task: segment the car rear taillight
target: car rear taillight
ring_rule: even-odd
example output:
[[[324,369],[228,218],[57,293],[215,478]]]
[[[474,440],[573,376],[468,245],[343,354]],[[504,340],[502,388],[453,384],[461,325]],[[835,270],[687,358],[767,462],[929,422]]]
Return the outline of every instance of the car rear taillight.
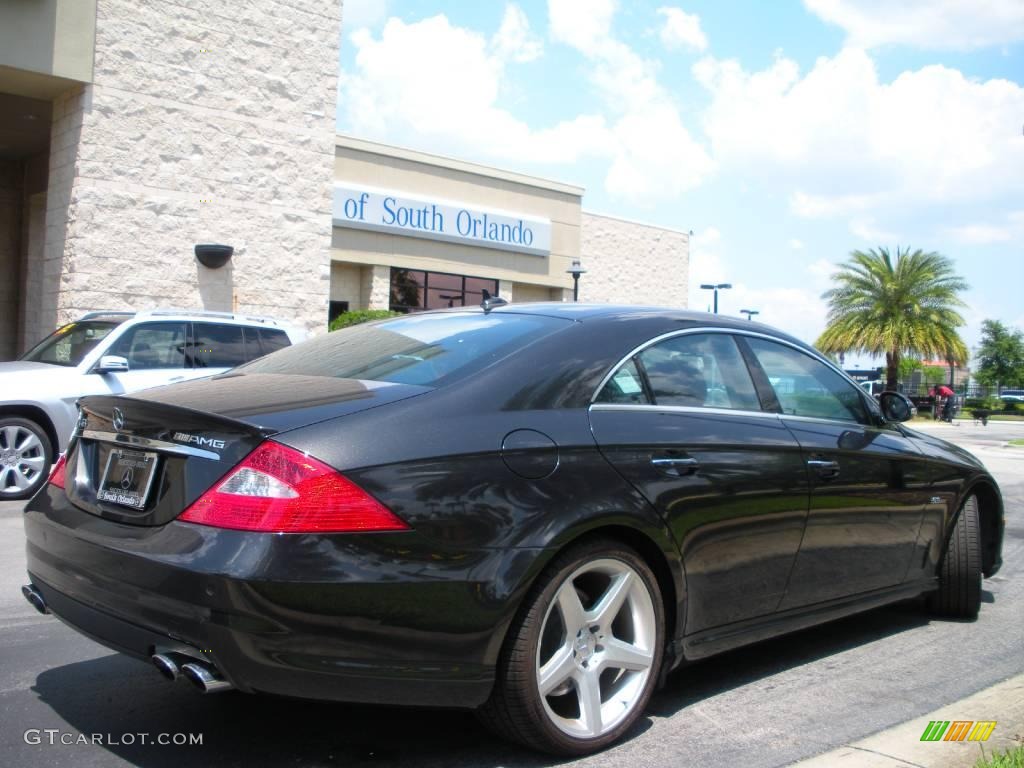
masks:
[[[65,489],[65,480],[66,454],[61,454],[53,466],[48,480],[49,484],[53,485],[61,489]]]
[[[407,525],[386,507],[361,488],[325,464],[296,450],[272,441],[265,441],[252,452],[224,479],[194,502],[179,518],[183,521],[230,529],[278,533],[399,531],[408,529]]]

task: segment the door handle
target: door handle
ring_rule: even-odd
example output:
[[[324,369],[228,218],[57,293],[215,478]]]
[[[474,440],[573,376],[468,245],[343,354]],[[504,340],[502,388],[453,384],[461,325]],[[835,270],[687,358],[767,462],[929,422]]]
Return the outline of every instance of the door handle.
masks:
[[[666,473],[678,476],[681,469],[688,473],[695,472],[699,464],[698,460],[691,457],[676,457],[666,456],[664,457],[652,457],[651,464],[664,470]]]
[[[833,479],[839,475],[840,467],[838,461],[823,459],[808,459],[807,466],[815,470],[820,477],[824,479]]]

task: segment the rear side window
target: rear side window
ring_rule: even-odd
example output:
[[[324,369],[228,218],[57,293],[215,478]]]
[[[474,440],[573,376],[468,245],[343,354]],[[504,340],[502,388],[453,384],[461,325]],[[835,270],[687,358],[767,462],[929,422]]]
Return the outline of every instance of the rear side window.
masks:
[[[595,402],[617,404],[651,404],[645,386],[635,360],[631,359],[620,367],[602,389]]]
[[[256,330],[260,339],[262,354],[269,354],[280,349],[291,346],[291,342],[285,331],[262,328]]]
[[[242,326],[211,323],[193,323],[194,334],[193,347],[193,359],[196,368],[232,368],[247,361]]]
[[[814,357],[787,346],[757,338],[745,338],[773,387],[783,412],[791,415],[867,423],[867,415],[860,389]]]
[[[191,367],[186,352],[187,340],[186,323],[169,321],[163,322],[142,323],[130,328],[116,341],[107,354],[125,357],[131,370],[176,369]]]
[[[252,362],[245,367],[245,373],[272,373],[347,378],[433,386],[458,380],[499,360],[534,340],[571,325],[573,321],[557,318],[504,313],[490,315],[478,313],[413,314],[379,323],[359,325],[335,331]]]
[[[617,370],[598,396],[597,402],[643,404],[653,402],[658,405],[718,408],[741,410],[760,410],[760,402],[746,366],[733,338],[723,334],[688,334],[671,338],[647,348]]]

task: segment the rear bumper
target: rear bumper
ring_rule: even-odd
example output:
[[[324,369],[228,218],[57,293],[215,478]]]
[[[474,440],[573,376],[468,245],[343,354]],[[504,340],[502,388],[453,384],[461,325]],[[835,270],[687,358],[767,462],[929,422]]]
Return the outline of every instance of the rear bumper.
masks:
[[[290,537],[227,531],[176,522],[157,528],[138,528],[102,520],[70,506],[63,494],[49,488],[36,496],[25,515],[29,577],[56,616],[87,636],[115,650],[144,660],[159,650],[190,649],[190,654],[210,661],[237,689],[307,698],[370,703],[476,708],[487,699],[494,683],[494,656],[514,605],[510,595],[498,600],[493,590],[499,552],[487,551],[463,558],[457,566],[385,557],[397,546],[415,558],[416,545],[399,534],[338,537]]]

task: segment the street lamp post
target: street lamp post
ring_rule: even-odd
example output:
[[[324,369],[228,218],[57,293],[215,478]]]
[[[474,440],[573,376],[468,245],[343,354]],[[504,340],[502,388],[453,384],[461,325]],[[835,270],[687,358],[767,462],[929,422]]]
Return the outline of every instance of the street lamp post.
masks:
[[[742,314],[746,314],[748,321],[752,321],[752,316],[760,314],[760,310],[741,309],[740,312]]]
[[[721,283],[719,284],[702,284],[699,288],[706,290],[712,290],[714,293],[713,307],[714,305],[714,314],[718,314],[718,290],[731,289],[732,285],[728,283]]]
[[[574,281],[573,294],[573,301],[578,303],[579,289],[579,279],[582,274],[586,273],[586,269],[582,268],[581,263],[579,259],[574,259],[571,268],[565,271],[572,276]]]

